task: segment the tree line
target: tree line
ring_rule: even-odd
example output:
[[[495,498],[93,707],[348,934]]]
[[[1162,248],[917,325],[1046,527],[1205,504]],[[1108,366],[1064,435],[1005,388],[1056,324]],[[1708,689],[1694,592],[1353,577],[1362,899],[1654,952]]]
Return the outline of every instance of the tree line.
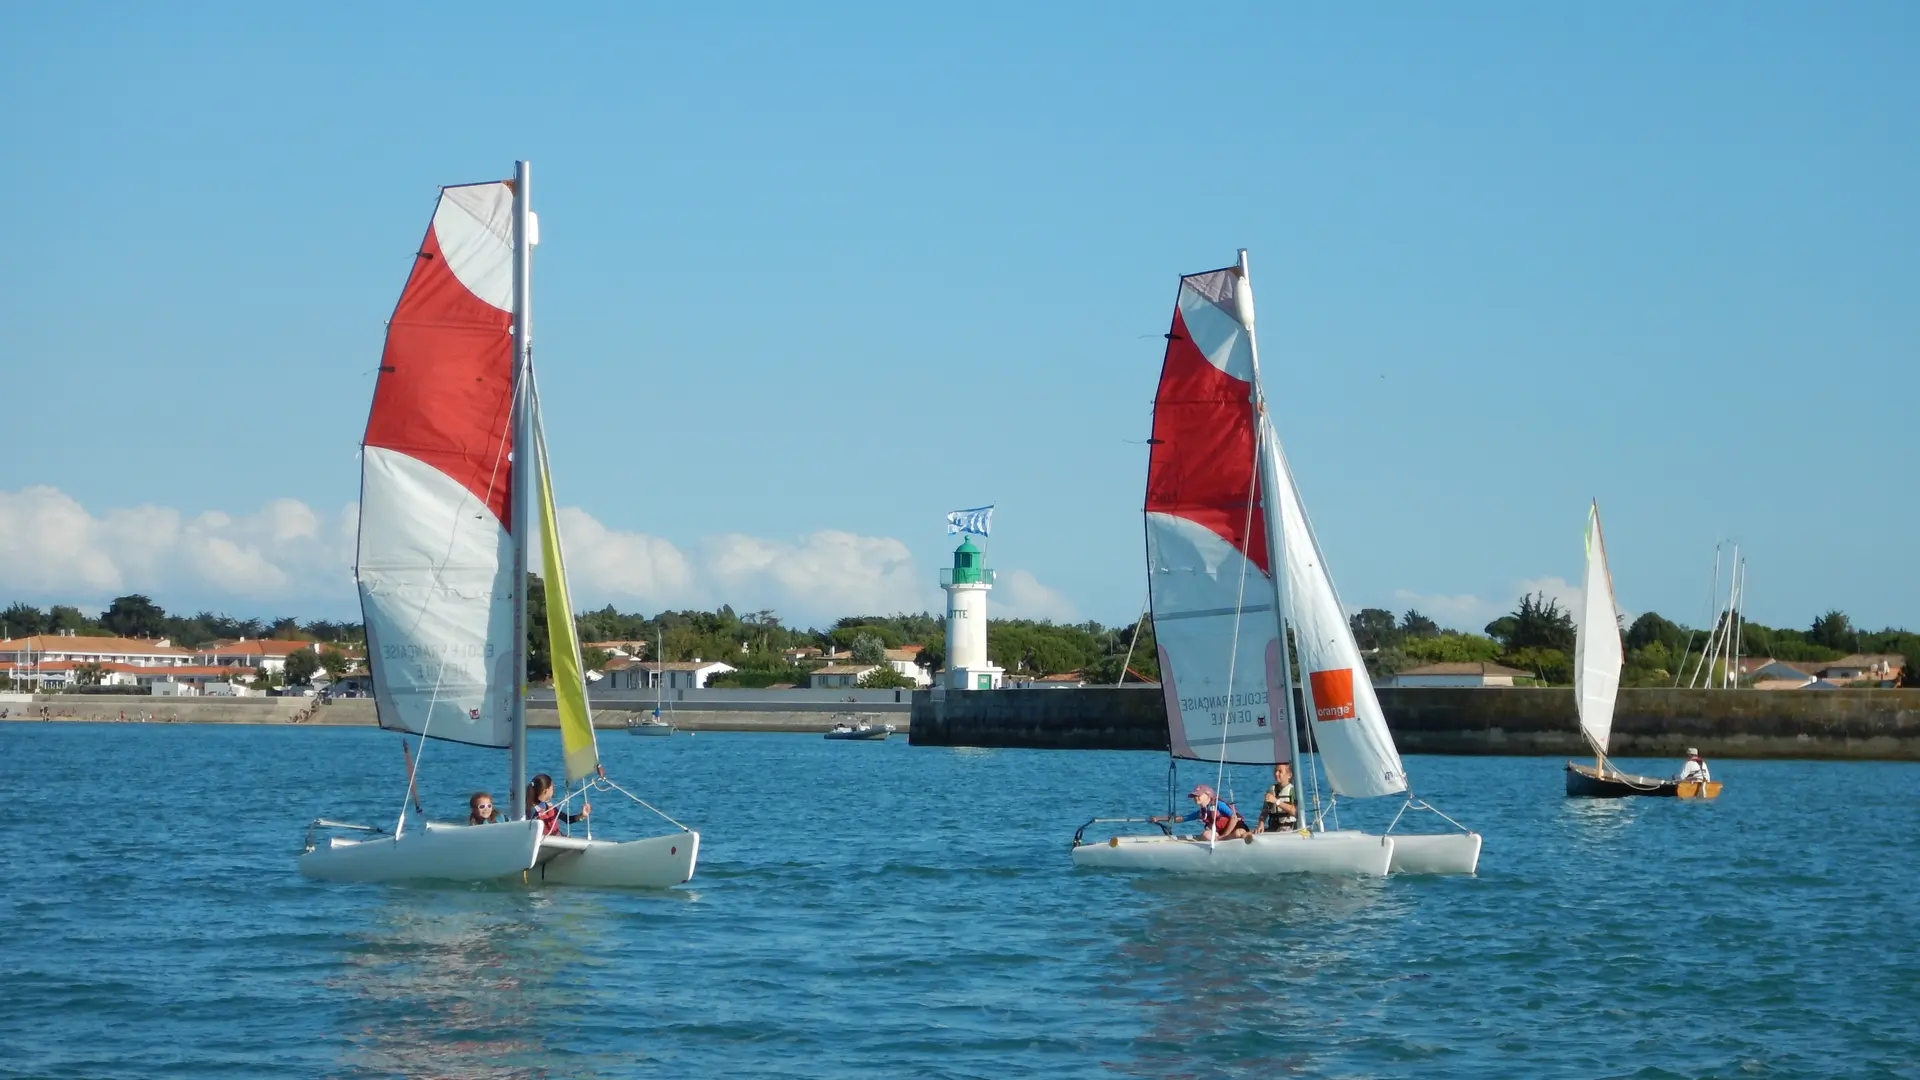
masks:
[[[1522,596],[1515,610],[1488,623],[1480,635],[1443,628],[1415,609],[1398,616],[1383,608],[1365,608],[1351,616],[1350,624],[1376,680],[1409,668],[1441,662],[1493,662],[1531,673],[1543,685],[1567,685],[1572,683],[1575,631],[1572,613],[1541,592]],[[1900,654],[1907,659],[1901,678],[1902,686],[1920,686],[1920,635],[1896,628],[1868,631],[1856,628],[1846,613],[1832,609],[1815,618],[1806,630],[1770,627],[1741,618],[1735,628],[1742,656],[1809,662],[1835,661],[1856,653]],[[1701,675],[1714,680],[1722,672],[1719,662],[1705,672],[1701,666],[1711,661],[1701,653],[1709,634],[1647,611],[1623,629],[1624,661],[1620,685],[1632,687],[1687,685]]]

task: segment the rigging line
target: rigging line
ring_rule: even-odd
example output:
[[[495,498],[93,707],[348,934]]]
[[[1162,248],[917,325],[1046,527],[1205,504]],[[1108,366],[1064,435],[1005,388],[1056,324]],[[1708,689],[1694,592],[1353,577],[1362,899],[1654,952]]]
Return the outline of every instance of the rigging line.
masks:
[[[409,755],[408,783],[402,799],[399,813],[393,835],[397,840],[403,829],[407,803],[407,794],[414,792],[418,768],[422,760],[435,707],[440,697],[440,692],[447,665],[443,662],[437,666],[435,684],[426,709],[425,719],[418,734],[422,738],[420,755]],[[413,799],[418,809],[417,793]],[[421,814],[424,823],[424,810]]]
[[[1133,629],[1128,650],[1121,670],[1116,681],[1116,687],[1123,685],[1137,641],[1139,631],[1149,613],[1151,601],[1151,591],[1149,587],[1148,595],[1143,601],[1142,612]]]
[[[1234,704],[1234,678],[1237,666],[1238,644],[1244,613],[1245,586],[1252,560],[1246,551],[1242,550],[1243,557],[1237,597],[1226,688],[1226,706],[1222,718],[1215,788],[1216,814],[1218,813],[1218,793],[1223,781],[1228,729],[1232,719]],[[1243,543],[1251,547],[1251,523],[1258,490],[1260,444],[1265,432],[1256,426],[1256,439],[1246,516],[1241,535]]]
[[[651,811],[664,820],[686,832],[694,832],[690,828],[622,787],[605,776],[596,776],[588,782],[594,790],[612,789],[624,795],[634,802]]]

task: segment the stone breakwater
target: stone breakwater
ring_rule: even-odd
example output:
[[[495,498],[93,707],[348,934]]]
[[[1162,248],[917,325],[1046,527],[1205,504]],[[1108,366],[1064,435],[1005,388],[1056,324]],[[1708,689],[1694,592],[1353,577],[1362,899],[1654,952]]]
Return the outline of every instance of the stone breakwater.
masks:
[[[1619,692],[1611,741],[1612,752],[1619,757],[1673,757],[1694,745],[1708,757],[1801,759],[1920,760],[1920,690],[1749,691],[1745,690],[1624,689]],[[917,745],[1090,749],[1167,750],[1165,700],[1158,688],[1084,688],[951,693],[938,700],[927,690],[914,695],[912,741]],[[1572,691],[1566,688],[1379,688],[1377,692],[1395,741],[1403,753],[1587,756]]]
[[[1,720],[31,722],[226,724],[337,726],[374,726],[377,722],[371,698],[338,699],[322,705],[316,698],[175,698],[144,696],[62,694],[35,696],[32,701],[0,701]],[[710,703],[676,705],[668,716],[682,731],[826,732],[841,713],[833,709],[795,707],[783,710],[777,700],[769,702],[728,703],[733,707],[713,708]],[[624,729],[629,721],[651,713],[651,709],[597,706],[594,715],[596,729]],[[860,715],[876,722],[891,722],[904,733],[909,723],[906,708],[862,703],[857,707]],[[559,715],[550,702],[532,701],[527,708],[530,728],[557,728]],[[857,708],[843,703],[839,709]]]

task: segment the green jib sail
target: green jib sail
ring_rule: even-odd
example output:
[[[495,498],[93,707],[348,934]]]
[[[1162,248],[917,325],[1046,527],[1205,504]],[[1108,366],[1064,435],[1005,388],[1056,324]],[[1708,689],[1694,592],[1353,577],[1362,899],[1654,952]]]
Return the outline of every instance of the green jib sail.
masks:
[[[569,784],[595,774],[600,766],[585,687],[581,649],[572,611],[560,543],[543,427],[535,397],[535,423],[537,492],[546,598],[546,616],[556,702],[559,714],[566,777]]]

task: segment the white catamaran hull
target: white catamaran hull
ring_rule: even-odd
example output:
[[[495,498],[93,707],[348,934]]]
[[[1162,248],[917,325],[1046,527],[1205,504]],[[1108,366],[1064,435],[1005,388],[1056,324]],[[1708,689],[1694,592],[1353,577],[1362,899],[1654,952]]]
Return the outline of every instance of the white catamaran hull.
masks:
[[[302,855],[298,865],[303,875],[324,880],[368,882],[415,880],[484,881],[518,875],[533,866],[541,847],[540,821],[521,821],[475,826],[431,825],[392,837],[358,840],[334,837]]]
[[[1390,870],[1393,874],[1430,874],[1475,875],[1483,839],[1479,833],[1412,834],[1397,832],[1390,835],[1394,841]]]
[[[699,834],[690,832],[625,842],[541,835],[541,823],[532,820],[479,826],[433,823],[400,836],[363,840],[334,838],[304,854],[299,861],[302,874],[323,880],[369,882],[433,880],[479,882],[526,878],[531,882],[606,887],[664,888],[681,884],[693,877]]]
[[[1208,841],[1160,836],[1120,836],[1103,843],[1084,843],[1072,849],[1075,866],[1098,869],[1150,870],[1198,874],[1273,875],[1295,873],[1371,876],[1384,876],[1389,872],[1396,845],[1396,838],[1346,831],[1316,833],[1265,833],[1248,840]]]
[[[699,840],[699,834],[691,831],[626,842],[583,839],[556,835],[544,838],[537,864],[528,879],[536,882],[605,887],[667,888],[685,883],[693,876]]]

